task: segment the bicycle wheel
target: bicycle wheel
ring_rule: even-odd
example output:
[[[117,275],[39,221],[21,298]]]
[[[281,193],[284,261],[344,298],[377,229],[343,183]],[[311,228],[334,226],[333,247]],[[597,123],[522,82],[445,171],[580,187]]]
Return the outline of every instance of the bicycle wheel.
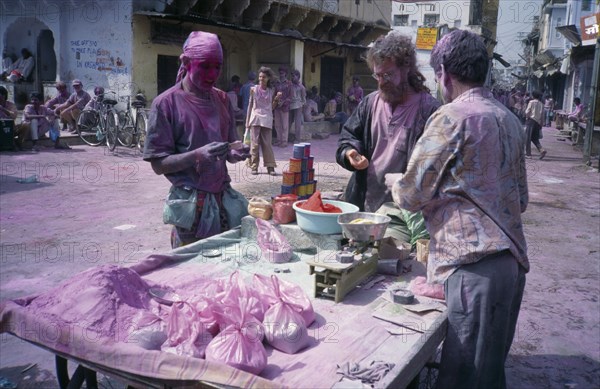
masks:
[[[87,144],[91,146],[99,146],[103,141],[103,135],[100,129],[100,124],[99,115],[97,111],[87,110],[83,110],[79,116],[76,129],[78,136]]]
[[[135,130],[132,116],[129,112],[125,111],[119,115],[120,122],[125,124],[123,125],[119,125],[118,141],[122,146],[127,147],[132,147],[134,140],[134,130]]]
[[[146,136],[148,120],[146,112],[142,110],[137,114],[136,123],[136,131],[135,129],[136,136],[136,140],[137,146],[139,151],[143,152]]]
[[[112,109],[107,112],[106,123],[106,143],[110,151],[113,151],[116,147],[119,129],[118,126],[118,117],[116,112]]]

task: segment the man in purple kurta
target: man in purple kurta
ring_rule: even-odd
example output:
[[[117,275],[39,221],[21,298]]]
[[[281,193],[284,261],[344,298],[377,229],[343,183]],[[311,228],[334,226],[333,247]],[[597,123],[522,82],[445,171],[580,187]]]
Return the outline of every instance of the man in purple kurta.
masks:
[[[226,191],[232,191],[226,165],[227,161],[233,163],[245,160],[249,155],[247,146],[236,150],[230,148],[230,143],[238,140],[233,113],[233,108],[225,93],[214,86],[221,72],[223,57],[221,45],[216,35],[198,31],[190,34],[183,47],[183,52],[180,57],[182,63],[175,85],[154,99],[149,117],[149,123],[143,159],[149,161],[155,173],[164,175],[173,185],[172,190],[197,191],[197,205],[193,225],[189,228],[174,225],[171,242],[173,248],[178,247],[221,232],[229,227],[225,210],[223,208],[223,196]]]

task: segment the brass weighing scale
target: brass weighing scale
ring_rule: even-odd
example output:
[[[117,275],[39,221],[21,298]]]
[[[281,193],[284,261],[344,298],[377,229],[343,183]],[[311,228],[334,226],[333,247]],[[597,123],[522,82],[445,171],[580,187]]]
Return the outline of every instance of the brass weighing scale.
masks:
[[[378,252],[379,246],[388,225],[391,220],[388,216],[373,213],[361,212],[355,212],[338,215],[338,222],[342,228],[342,232],[344,237],[342,249],[338,251],[333,251],[324,255],[318,255],[307,261],[310,273],[315,275],[314,297],[321,297],[334,299],[337,304],[359,284],[377,271],[377,265],[379,257]]]

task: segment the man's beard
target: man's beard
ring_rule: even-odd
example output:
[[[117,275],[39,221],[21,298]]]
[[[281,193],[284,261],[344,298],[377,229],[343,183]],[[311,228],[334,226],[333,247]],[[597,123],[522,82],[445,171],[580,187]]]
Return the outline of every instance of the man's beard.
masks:
[[[398,86],[391,83],[385,83],[380,89],[380,94],[383,100],[391,104],[400,104],[404,102],[408,99],[408,95],[411,90],[409,84],[405,83]]]

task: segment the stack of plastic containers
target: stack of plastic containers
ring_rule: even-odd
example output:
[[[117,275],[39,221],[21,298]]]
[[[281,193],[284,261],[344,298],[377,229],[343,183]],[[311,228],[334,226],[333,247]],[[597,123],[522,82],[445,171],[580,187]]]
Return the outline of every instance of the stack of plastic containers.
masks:
[[[314,158],[311,154],[311,143],[299,143],[293,145],[293,157],[289,159],[289,169],[283,172],[283,176],[281,190],[281,194],[294,194],[298,196],[298,199],[307,199],[315,192],[317,182],[314,178]]]

